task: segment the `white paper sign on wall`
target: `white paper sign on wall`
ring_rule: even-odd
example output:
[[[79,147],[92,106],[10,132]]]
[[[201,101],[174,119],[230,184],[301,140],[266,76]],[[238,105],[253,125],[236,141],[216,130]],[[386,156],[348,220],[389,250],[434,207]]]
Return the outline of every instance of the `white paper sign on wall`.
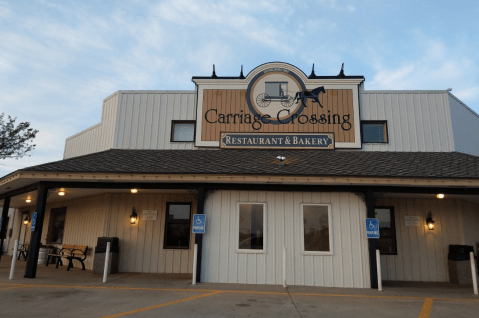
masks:
[[[420,226],[420,216],[405,216],[405,226],[410,227],[415,227]]]
[[[157,210],[143,210],[143,220],[157,220]]]

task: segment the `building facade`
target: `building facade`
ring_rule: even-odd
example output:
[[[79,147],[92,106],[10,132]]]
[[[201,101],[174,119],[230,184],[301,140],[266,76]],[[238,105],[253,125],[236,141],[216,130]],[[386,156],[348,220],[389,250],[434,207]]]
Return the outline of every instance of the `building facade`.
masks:
[[[301,285],[370,288],[377,287],[375,249],[381,250],[382,280],[449,282],[448,247],[455,244],[477,246],[479,238],[479,116],[447,90],[427,91],[365,91],[363,76],[316,76],[313,70],[310,76],[290,64],[276,62],[259,65],[246,76],[230,77],[193,77],[194,91],[118,91],[103,100],[102,122],[66,139],[64,160],[19,170],[0,179],[0,199],[4,199],[4,215],[10,206],[10,237],[30,244],[33,251],[42,243],[57,246],[64,244],[89,245],[86,268],[92,269],[94,257],[93,249],[98,237],[118,237],[120,241],[120,272],[196,273],[200,282]],[[206,214],[205,234],[193,234],[193,214]],[[378,219],[380,239],[368,238],[367,218]],[[32,231],[20,221],[31,216],[37,212],[37,227]],[[32,255],[27,262],[26,277],[35,277],[36,261]],[[198,268],[193,268],[193,246],[199,245]],[[428,228],[428,217],[433,219],[434,230]],[[138,217],[133,225],[130,219],[134,211]],[[13,244],[10,238],[7,251],[11,253]]]

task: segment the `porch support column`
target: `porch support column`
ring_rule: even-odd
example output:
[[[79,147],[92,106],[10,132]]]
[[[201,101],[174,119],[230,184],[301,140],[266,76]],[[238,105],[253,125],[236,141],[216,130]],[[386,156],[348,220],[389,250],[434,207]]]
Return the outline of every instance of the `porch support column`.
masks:
[[[42,234],[44,219],[47,198],[48,192],[48,188],[41,184],[40,184],[37,190],[37,194],[35,212],[37,213],[35,226],[35,230],[31,232],[30,244],[24,278],[36,278],[37,265]]]
[[[372,289],[378,289],[377,266],[376,259],[377,239],[373,239],[369,238],[368,241],[369,253],[370,275],[370,283]],[[374,194],[371,190],[367,190],[366,194],[366,198],[367,218],[375,218],[375,205]],[[365,226],[365,222],[364,224],[361,226]]]
[[[195,242],[198,246],[197,251],[197,260],[196,277],[196,281],[198,284],[201,280],[201,269],[202,251],[203,235],[205,234],[195,234]],[[198,189],[197,210],[196,214],[204,214],[205,194],[205,190],[204,188],[200,188]]]
[[[3,241],[4,236],[6,239],[6,234],[8,223],[7,221],[8,213],[10,205],[10,201],[11,197],[5,197],[4,200],[1,217],[2,218],[2,222],[0,230],[0,260],[3,250],[3,245],[4,239]]]

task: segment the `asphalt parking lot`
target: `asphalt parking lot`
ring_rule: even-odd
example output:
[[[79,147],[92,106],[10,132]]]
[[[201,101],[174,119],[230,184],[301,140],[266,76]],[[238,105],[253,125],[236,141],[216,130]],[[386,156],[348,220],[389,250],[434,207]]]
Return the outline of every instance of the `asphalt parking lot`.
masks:
[[[18,262],[14,280],[8,280],[10,258],[2,257],[0,269],[0,310],[2,317],[211,317],[467,317],[476,317],[479,310],[479,297],[473,295],[472,288],[448,284],[405,283],[385,284],[383,292],[367,289],[327,288],[293,286],[286,288],[281,286],[263,285],[212,284],[206,283],[191,285],[191,275],[140,274],[124,273],[110,275],[108,283],[103,284],[101,275],[75,268],[68,272],[63,268],[39,266],[36,279],[23,278],[25,262]]]

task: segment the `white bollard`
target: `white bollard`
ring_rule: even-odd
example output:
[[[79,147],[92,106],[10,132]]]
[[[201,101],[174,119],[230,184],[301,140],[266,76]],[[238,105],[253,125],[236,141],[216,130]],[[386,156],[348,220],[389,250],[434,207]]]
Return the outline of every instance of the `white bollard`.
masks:
[[[376,251],[376,255],[377,271],[378,287],[378,291],[382,291],[382,284],[381,269],[380,254],[380,250],[377,249]]]
[[[286,247],[283,247],[283,287],[285,288],[287,287],[286,282]]]
[[[106,283],[107,281],[107,276],[109,267],[110,255],[110,249],[111,243],[109,242],[107,242],[106,254],[105,259],[104,273],[103,278],[103,283]]]
[[[470,257],[472,276],[474,292],[475,295],[478,295],[478,287],[476,271],[476,266],[474,258],[474,253],[472,252],[470,252]]]
[[[14,273],[16,264],[18,249],[18,240],[19,239],[15,240],[14,250],[12,260],[11,266],[10,275],[9,279],[12,280],[14,277]]]
[[[197,264],[197,244],[195,244],[194,247],[194,252],[193,269],[193,274],[192,285],[194,285],[196,284],[196,280]]]

